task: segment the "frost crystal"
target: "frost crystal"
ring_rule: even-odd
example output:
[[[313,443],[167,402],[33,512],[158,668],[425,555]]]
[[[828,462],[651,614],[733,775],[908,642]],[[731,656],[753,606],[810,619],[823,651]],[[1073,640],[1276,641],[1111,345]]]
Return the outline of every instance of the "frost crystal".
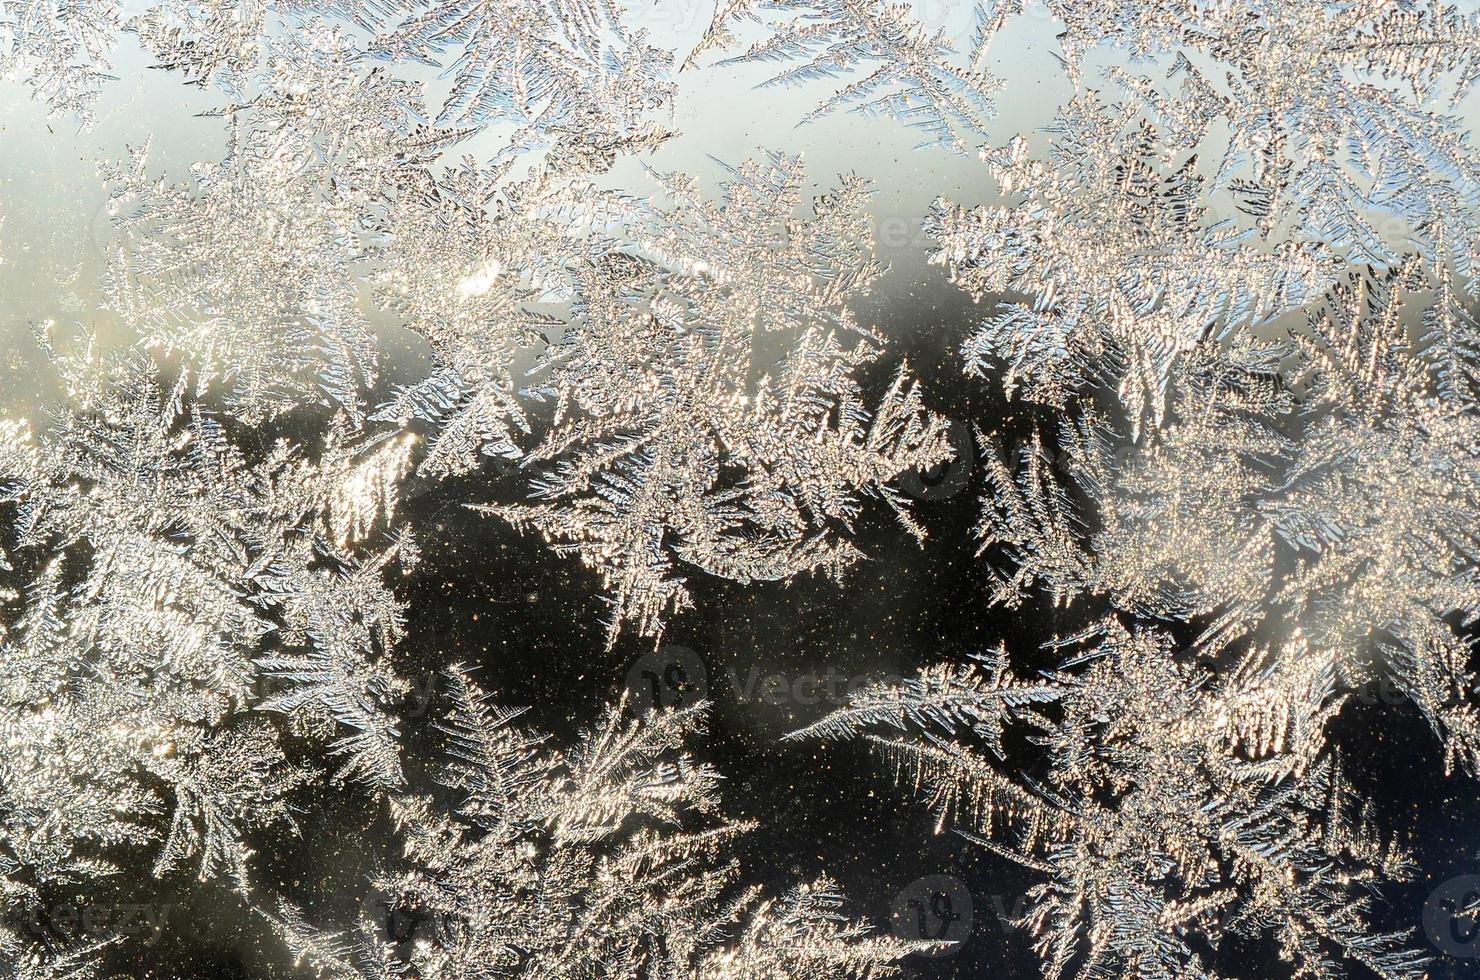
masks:
[[[341,31],[319,24],[269,46],[269,61],[251,101],[231,112],[231,150],[221,162],[197,164],[191,185],[175,186],[149,176],[144,153],[113,171],[112,208],[118,233],[108,246],[107,305],[152,348],[191,359],[201,389],[223,388],[229,404],[249,418],[276,414],[306,402],[326,400],[356,415],[363,386],[374,379],[377,358],[359,282],[375,255],[375,218],[400,180],[458,135],[428,130],[418,121],[420,105],[413,87],[372,70]]]
[[[949,458],[945,422],[924,409],[918,389],[902,369],[871,413],[853,372],[876,355],[875,336],[857,322],[848,305],[876,276],[861,183],[853,179],[814,201],[809,215],[796,219],[803,179],[798,159],[777,158],[736,169],[720,203],[705,202],[693,181],[663,178],[664,192],[675,203],[638,255],[614,253],[592,263],[581,275],[571,328],[540,362],[557,399],[555,426],[531,459],[555,461],[554,471],[533,484],[538,503],[480,508],[528,526],[599,571],[612,596],[611,642],[628,620],[644,635],[661,636],[664,616],[691,603],[678,564],[742,582],[784,579],[815,568],[836,575],[860,555],[846,537],[866,493],[882,498],[919,537],[923,535],[889,480]],[[775,362],[765,355],[778,341],[785,345]]]
[[[89,120],[92,103],[101,86],[110,80],[108,59],[116,43],[121,20],[118,8],[109,0],[8,0],[0,6],[0,75],[23,77],[38,98],[43,99],[54,112],[71,114]]]
[[[649,44],[645,34],[626,30],[615,5],[599,0],[518,0],[509,4],[493,4],[477,0],[433,0],[412,5],[424,8],[376,40],[376,53],[388,59],[444,66],[454,85],[438,119],[463,125],[511,123],[519,127],[510,144],[517,147],[540,141],[599,150],[626,144],[648,142],[657,130],[649,115],[666,104],[673,94],[668,77],[672,55]]]
[[[513,727],[518,713],[494,708],[459,668],[447,678],[454,707],[445,728],[453,760],[445,779],[462,800],[455,813],[442,813],[428,798],[405,798],[392,804],[411,868],[378,881],[382,911],[424,924],[421,936],[387,936],[386,917],[362,916],[354,943],[312,931],[289,909],[278,929],[304,963],[346,980],[413,975],[430,980],[501,976],[536,977],[639,976],[670,979],[788,977],[802,980],[886,977],[913,945],[869,933],[839,914],[840,901],[827,880],[796,889],[779,900],[760,900],[758,889],[736,888],[737,862],[723,857],[725,845],[752,826],[717,820],[717,772],[682,752],[700,724],[704,704],[631,722],[619,704],[568,753],[547,749],[545,739]]]
[[[975,9],[978,26],[970,51],[963,60],[945,29],[930,30],[918,21],[906,4],[866,0],[722,0],[701,42],[687,58],[691,65],[704,53],[733,45],[739,22],[760,20],[759,11],[779,14],[783,21],[772,36],[723,64],[809,59],[803,64],[787,68],[766,83],[790,85],[862,74],[824,101],[807,117],[812,120],[842,108],[889,118],[924,130],[934,142],[962,152],[966,140],[983,132],[994,111],[989,97],[999,86],[984,70],[988,46],[1015,4],[1010,2],[991,13],[979,5]]]
[[[39,435],[12,421],[0,429],[0,487],[18,510],[12,561],[34,571],[19,624],[1,647],[4,762],[0,802],[7,858],[45,881],[98,873],[101,864],[88,845],[150,842],[157,835],[157,814],[170,817],[156,872],[191,862],[203,877],[228,874],[245,888],[249,830],[292,819],[286,794],[311,774],[284,756],[283,727],[263,711],[343,732],[325,741],[324,751],[344,757],[339,774],[390,787],[401,780],[394,724],[380,706],[399,686],[379,661],[402,632],[401,608],[379,578],[399,546],[360,550],[395,507],[395,481],[408,464],[404,439],[357,445],[335,434],[315,458],[285,440],[249,455],[218,420],[184,403],[185,380],[161,389],[151,362],[134,360],[105,376],[84,370],[72,403]]]
[[[1202,351],[1179,376],[1173,416],[1154,444],[1113,459],[1105,427],[1089,421],[1064,432],[1073,484],[1090,496],[1096,530],[1089,532],[1035,440],[1015,474],[1000,457],[988,467],[994,496],[981,528],[985,544],[1015,567],[998,590],[998,601],[1019,602],[1038,586],[1063,601],[1085,593],[1107,596],[1120,608],[1153,618],[1203,622],[1202,642],[1215,648],[1271,628],[1301,636],[1334,659],[1343,685],[1354,688],[1379,673],[1420,706],[1446,740],[1448,757],[1473,767],[1477,756],[1467,645],[1448,620],[1470,623],[1480,612],[1475,580],[1480,438],[1473,410],[1437,398],[1425,364],[1409,351],[1402,320],[1412,274],[1374,279],[1356,274],[1343,282],[1286,346]],[[1282,365],[1306,391],[1296,400],[1278,374]]]
[[[1329,659],[1307,656],[1262,668],[1257,655],[1221,684],[1178,663],[1167,636],[1151,631],[1132,632],[1110,619],[1083,638],[1093,641],[1046,682],[1032,683],[1004,675],[1001,655],[988,660],[985,671],[933,672],[900,687],[871,688],[855,694],[850,705],[804,734],[838,737],[863,732],[969,838],[1043,875],[1023,916],[1047,977],[1213,977],[1209,956],[1226,935],[1272,935],[1299,976],[1342,977],[1332,954],[1363,964],[1381,977],[1424,977],[1424,959],[1403,947],[1402,937],[1369,932],[1367,884],[1409,875],[1407,859],[1349,816],[1349,792],[1321,734],[1326,719],[1339,708]],[[1053,763],[1041,780],[1004,765],[1001,733],[1011,725],[1036,730]]]
[[[982,154],[1003,193],[1027,196],[1016,206],[966,209],[939,201],[925,228],[940,244],[932,259],[948,265],[954,280],[976,298],[1010,295],[1016,299],[986,321],[965,347],[970,372],[985,375],[1000,373],[1008,395],[1021,387],[1030,398],[1059,406],[1088,382],[1112,380],[1131,419],[1160,422],[1167,383],[1178,360],[1208,337],[1256,325],[1303,305],[1333,282],[1338,268],[1321,246],[1264,251],[1249,245],[1250,232],[1227,222],[1211,222],[1196,157],[1170,153],[1154,128],[1125,110],[1112,110],[1090,94],[1071,102],[1050,130],[1053,140],[1047,161],[1030,158],[1025,140]]]
[[[1298,977],[1338,977],[1345,963],[1406,980],[1427,969],[1402,937],[1379,931],[1369,892],[1418,875],[1344,778],[1335,722],[1365,684],[1387,683],[1428,721],[1456,778],[1480,776],[1480,708],[1472,653],[1480,614],[1479,164],[1465,108],[1480,74],[1480,15],[1431,0],[1000,1],[967,12],[879,0],[723,0],[675,73],[679,40],[633,27],[653,12],[600,0],[0,0],[0,73],[84,126],[105,108],[110,77],[143,57],[161,79],[195,86],[222,143],[184,173],[141,148],[101,165],[112,221],[97,295],[63,300],[98,324],[66,344],[55,321],[37,331],[67,393],[48,419],[0,412],[0,913],[26,913],[149,867],[150,888],[222,880],[269,919],[303,970],[345,980],[642,977],[873,978],[924,946],[869,934],[826,878],[778,896],[742,884],[736,838],[754,828],[722,813],[718,770],[697,759],[699,707],[628,719],[619,703],[563,753],[452,671],[439,712],[454,760],[440,788],[419,784],[393,703],[408,687],[391,665],[409,618],[387,578],[417,563],[405,481],[446,493],[490,516],[488,534],[532,528],[557,560],[579,558],[609,599],[608,648],[627,630],[655,643],[705,575],[743,584],[843,572],[864,554],[856,530],[879,500],[921,541],[930,515],[913,515],[895,481],[949,460],[948,428],[863,304],[880,281],[867,180],[851,175],[810,200],[800,157],[780,152],[732,168],[716,194],[667,171],[677,119],[716,117],[701,64],[766,66],[772,85],[811,85],[809,121],[840,110],[923,130],[927,147],[979,151],[986,188],[954,188],[919,217],[932,263],[983,310],[950,344],[1003,412],[972,418],[985,451],[979,538],[994,607],[1073,605],[1090,630],[1049,645],[1067,659],[1030,678],[1004,649],[865,690],[799,735],[866,736],[965,838],[1039,876],[1022,919],[1047,977],[1213,977],[1229,946],[1268,942]],[[260,885],[252,850],[323,815],[310,804],[332,788],[387,805],[401,857],[380,873],[365,906],[420,925],[407,937],[368,912],[341,934]],[[0,973],[29,980],[104,977],[122,935],[53,944],[0,922]],[[1019,137],[990,123],[1038,44],[1059,50],[1063,94]]]
[[[1319,241],[1359,263],[1391,268],[1404,258],[1393,242],[1404,239],[1423,256],[1431,277],[1447,286],[1437,317],[1445,325],[1438,354],[1445,389],[1473,395],[1476,340],[1466,307],[1475,297],[1458,295],[1451,277],[1457,268],[1467,285],[1480,230],[1474,222],[1480,167],[1465,126],[1442,106],[1457,104],[1480,74],[1480,19],[1439,3],[1268,3],[1251,10],[1236,4],[1200,4],[1186,12],[1135,0],[1088,5],[1055,2],[1049,5],[1066,22],[1065,49],[1070,60],[1097,42],[1108,41],[1142,54],[1171,54],[1178,90],[1161,94],[1150,81],[1122,71],[1113,73],[1135,99],[1168,127],[1172,145],[1222,151],[1214,184],[1226,188],[1268,241]]]

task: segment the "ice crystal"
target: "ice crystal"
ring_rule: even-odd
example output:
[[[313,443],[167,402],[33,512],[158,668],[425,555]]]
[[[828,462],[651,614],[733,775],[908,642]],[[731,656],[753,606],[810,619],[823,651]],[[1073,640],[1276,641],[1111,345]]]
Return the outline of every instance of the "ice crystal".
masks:
[[[102,309],[123,353],[41,332],[69,396],[47,422],[0,417],[0,497],[8,524],[0,560],[0,905],[7,914],[137,865],[226,881],[269,914],[303,969],[334,977],[881,977],[918,946],[868,934],[825,879],[777,897],[743,884],[735,838],[753,828],[722,813],[717,771],[690,755],[701,707],[628,718],[619,704],[563,753],[452,671],[445,794],[407,785],[389,654],[406,629],[386,572],[416,557],[401,498],[406,477],[479,476],[493,457],[528,496],[504,501],[493,481],[476,506],[587,565],[610,600],[609,647],[625,628],[657,641],[700,573],[742,583],[842,572],[862,556],[853,534],[872,500],[924,537],[893,481],[949,457],[948,428],[860,310],[878,279],[865,181],[852,175],[808,202],[801,159],[781,154],[735,167],[715,197],[684,174],[653,173],[653,199],[639,198],[619,163],[675,138],[675,55],[607,0],[143,0],[0,0],[0,72],[84,123],[126,43],[208,99],[226,145],[187,174],[163,173],[144,151],[102,170],[112,189]],[[979,153],[1000,197],[979,207],[939,199],[924,219],[935,263],[988,311],[963,344],[968,374],[1056,413],[1013,454],[986,452],[981,540],[994,604],[1079,603],[1094,623],[1055,671],[1015,674],[1005,649],[861,692],[804,734],[831,739],[864,733],[965,837],[1041,876],[1022,919],[1048,977],[1214,977],[1223,943],[1268,940],[1299,977],[1336,977],[1345,962],[1407,980],[1425,964],[1373,921],[1369,889],[1413,874],[1346,786],[1331,724],[1359,686],[1380,678],[1410,700],[1443,742],[1445,769],[1480,770],[1472,627],[1480,616],[1477,252],[1480,169],[1460,104],[1480,77],[1480,16],[1430,1],[1047,0],[1071,96],[1041,140],[992,131],[994,43],[1028,8],[1010,0],[977,9],[974,37],[956,37],[907,4],[867,0],[724,0],[685,63],[780,65],[768,84],[827,84],[808,120],[842,109],[922,129],[931,143]],[[338,781],[387,797],[403,855],[377,877],[368,906],[420,924],[408,938],[367,912],[342,935],[252,887],[252,847],[304,819],[305,787]],[[100,976],[102,944],[50,949],[0,925],[0,972],[32,980]],[[425,341],[430,368],[382,388],[380,343],[399,328]],[[1037,411],[1012,402],[1002,419],[976,418],[985,447]]]
[[[1414,275],[1376,277],[1354,274],[1334,289],[1287,345],[1203,351],[1180,373],[1173,416],[1156,443],[1113,458],[1106,427],[1090,419],[1064,432],[1072,484],[1087,493],[1093,509],[1083,514],[1070,499],[1060,474],[1049,471],[1041,442],[1032,442],[1016,473],[1000,457],[988,466],[993,500],[981,527],[985,544],[1013,565],[996,598],[1014,603],[1041,587],[1061,601],[1085,594],[1107,596],[1120,608],[1153,618],[1202,622],[1203,642],[1216,647],[1270,628],[1303,634],[1314,647],[1335,657],[1343,686],[1354,687],[1379,673],[1424,709],[1446,740],[1449,759],[1474,764],[1476,749],[1469,693],[1478,685],[1450,616],[1468,624],[1480,613],[1475,587],[1476,430],[1473,410],[1437,396],[1424,361],[1412,353],[1403,323]]]
[[[371,544],[397,499],[395,481],[408,465],[405,439],[357,444],[333,433],[312,458],[287,440],[250,452],[201,407],[185,407],[185,379],[161,388],[153,364],[135,358],[115,371],[74,371],[74,401],[39,432],[7,419],[0,442],[0,486],[15,509],[13,562],[35,571],[17,627],[2,645],[4,775],[0,806],[9,858],[44,880],[93,875],[104,865],[92,846],[151,842],[160,833],[156,816],[169,815],[156,871],[193,863],[202,877],[229,875],[245,888],[249,830],[292,819],[287,794],[310,773],[284,756],[282,728],[266,712],[321,718],[343,733],[323,748],[344,758],[338,774],[388,788],[401,779],[395,726],[381,705],[400,688],[381,657],[402,632],[401,608],[379,577],[398,544]]]
[[[993,112],[990,97],[1000,84],[986,72],[985,61],[990,43],[1016,4],[974,8],[978,25],[971,49],[963,57],[944,28],[932,31],[919,22],[907,4],[870,0],[725,0],[718,4],[712,23],[688,59],[690,65],[707,52],[733,46],[739,23],[761,20],[761,11],[781,18],[773,34],[723,64],[807,59],[805,63],[784,69],[767,83],[791,85],[863,74],[838,90],[808,115],[809,120],[845,108],[871,115],[879,115],[925,130],[931,141],[963,152],[967,141],[984,133]]]
[[[1321,246],[1258,249],[1249,243],[1250,230],[1212,219],[1195,156],[1170,152],[1155,129],[1131,109],[1106,107],[1096,95],[1084,95],[1067,105],[1049,131],[1053,139],[1046,161],[1029,156],[1026,139],[981,154],[1003,193],[1025,198],[1010,206],[965,208],[941,200],[925,226],[939,244],[931,260],[948,265],[953,280],[977,299],[1011,297],[1004,310],[988,318],[965,345],[968,370],[979,375],[1000,375],[1008,395],[1021,388],[1029,398],[1059,405],[1091,381],[1111,382],[1133,420],[1160,423],[1167,383],[1178,361],[1207,338],[1250,328],[1301,306],[1333,282],[1339,267]]]
[[[783,579],[816,568],[836,575],[860,555],[846,537],[865,494],[881,497],[915,533],[902,495],[887,484],[900,474],[948,458],[944,421],[924,409],[918,389],[902,370],[870,413],[854,371],[877,354],[872,334],[857,322],[848,304],[876,277],[861,182],[853,179],[814,201],[810,214],[797,219],[803,179],[798,159],[780,157],[735,170],[720,202],[706,201],[690,179],[664,178],[664,193],[674,204],[639,254],[612,253],[582,271],[570,330],[540,363],[557,398],[555,427],[530,457],[556,464],[533,488],[541,502],[481,508],[538,530],[560,550],[574,552],[601,574],[612,596],[611,641],[628,620],[644,635],[661,636],[665,615],[691,602],[678,568],[686,566],[742,582]]]
[[[1403,947],[1401,937],[1370,931],[1368,883],[1407,876],[1407,859],[1350,816],[1350,793],[1323,738],[1325,720],[1339,705],[1330,658],[1293,656],[1264,667],[1257,652],[1222,682],[1178,662],[1168,637],[1154,631],[1131,631],[1109,619],[1081,639],[1089,643],[1045,682],[1023,681],[1004,673],[1001,655],[987,660],[986,670],[930,673],[902,686],[873,687],[855,694],[850,705],[801,735],[844,736],[864,732],[964,835],[1042,875],[1022,916],[1047,977],[1213,977],[1212,954],[1225,936],[1272,934],[1281,956],[1301,976],[1343,976],[1333,954],[1362,964],[1381,977],[1425,976],[1422,957]],[[1000,732],[1009,725],[1036,731],[1052,762],[1042,778],[1007,765]]]
[[[8,0],[0,6],[0,75],[24,78],[36,96],[46,102],[51,111],[73,115],[85,121],[90,120],[93,101],[101,86],[110,80],[108,60],[116,44],[122,14],[110,0]]]
[[[495,708],[460,668],[447,678],[454,707],[445,725],[453,761],[445,779],[462,800],[454,813],[445,813],[427,797],[403,798],[392,804],[410,868],[379,880],[377,911],[361,918],[356,942],[309,929],[292,910],[279,917],[279,931],[304,963],[329,976],[352,978],[399,976],[409,970],[421,978],[640,976],[659,978],[772,977],[825,980],[886,976],[915,945],[879,936],[839,914],[840,901],[827,880],[796,889],[779,900],[762,900],[756,888],[736,888],[737,862],[724,856],[726,844],[751,827],[718,818],[717,773],[683,751],[700,724],[705,704],[631,720],[619,703],[567,753],[550,749],[545,738],[514,727],[519,712]],[[425,924],[421,936],[390,936],[379,910]]]
[[[6,976],[19,980],[95,980],[101,975],[94,961],[99,948],[95,946],[63,951],[41,951],[11,927],[2,927],[0,931],[0,966]]]
[[[282,34],[301,27],[320,16],[334,16],[368,30],[395,4],[354,0],[285,0],[281,2],[232,3],[227,0],[150,0],[125,5],[108,0],[13,0],[0,6],[0,72],[22,78],[56,115],[68,115],[90,125],[95,104],[104,84],[114,80],[112,64],[126,34],[145,49],[159,67],[180,72],[186,82],[201,85],[213,82],[229,92],[240,91]]]
[[[356,415],[362,388],[374,379],[377,357],[359,282],[376,254],[375,220],[386,198],[413,170],[459,134],[425,129],[414,87],[373,71],[340,30],[320,24],[269,45],[270,58],[251,102],[232,110],[230,151],[221,162],[197,164],[190,185],[173,185],[149,175],[147,156],[141,151],[125,166],[112,169],[112,209],[118,232],[108,244],[107,304],[152,348],[190,358],[202,389],[224,389],[228,404],[250,419],[275,414],[309,401],[329,401]]]
[[[1354,262],[1391,268],[1412,248],[1424,256],[1433,279],[1450,284],[1436,316],[1445,324],[1439,356],[1445,390],[1473,395],[1476,339],[1466,311],[1477,230],[1474,220],[1480,173],[1466,127],[1450,112],[1480,75],[1480,18],[1439,3],[1266,3],[1253,8],[1231,3],[1198,4],[1186,9],[1135,0],[1080,5],[1053,1],[1048,6],[1066,25],[1063,43],[1072,67],[1081,53],[1107,41],[1141,55],[1169,56],[1176,90],[1163,92],[1150,80],[1119,69],[1110,74],[1167,129],[1166,138],[1174,147],[1198,148],[1219,162],[1213,183],[1229,191],[1270,241],[1315,241],[1343,251]],[[1452,285],[1457,270],[1463,292]]]
[[[529,390],[514,377],[518,357],[539,348],[563,323],[556,313],[573,288],[569,266],[597,261],[614,247],[607,234],[585,235],[582,230],[631,223],[639,211],[636,203],[596,188],[589,179],[546,173],[528,181],[505,182],[503,168],[491,170],[467,162],[438,176],[424,170],[412,177],[377,222],[392,240],[372,278],[380,304],[428,342],[436,367],[427,377],[400,389],[374,413],[377,420],[422,421],[430,430],[430,447],[420,466],[421,473],[437,476],[470,472],[487,457],[521,460],[531,425],[524,399],[545,389]]]
[[[1084,93],[1054,128],[1063,141],[1047,162],[1024,160],[1024,142],[986,155],[1005,191],[1031,195],[1018,209],[941,209],[931,219],[945,243],[940,257],[962,271],[972,292],[1011,290],[1029,297],[989,320],[968,348],[968,363],[998,358],[1009,364],[1008,386],[1056,399],[1105,359],[1123,358],[1122,395],[1153,416],[1168,361],[1214,325],[1227,326],[1316,297],[1329,283],[1331,258],[1390,270],[1416,251],[1440,297],[1430,315],[1433,363],[1445,393],[1473,397],[1477,355],[1472,268],[1479,232],[1473,218],[1480,182],[1475,149],[1455,108],[1480,76],[1480,18],[1441,3],[1200,3],[1187,7],[1134,0],[1087,4],[1049,0],[1070,81],[1082,87],[1087,56],[1109,46],[1129,52],[1133,66],[1111,65],[1101,79],[1125,98],[1119,117],[1089,127]],[[952,42],[943,29],[932,32],[908,4],[732,1],[720,5],[696,54],[736,43],[736,27],[766,9],[792,15],[736,60],[797,62],[773,78],[777,83],[830,80],[868,66],[874,69],[828,98],[816,114],[852,104],[930,130],[938,140],[961,150],[963,131],[986,132],[980,112],[992,87],[985,72],[990,43],[1023,7],[1009,2],[978,11],[979,28],[966,67],[951,61]],[[1167,68],[1165,84],[1137,72],[1134,64],[1159,59]],[[1199,156],[1213,163],[1201,194],[1192,161]],[[1128,350],[1122,336],[1131,320],[1146,321]]]
[[[631,32],[621,23],[618,6],[598,0],[521,0],[512,4],[494,4],[478,0],[432,0],[407,6],[420,9],[377,39],[375,49],[383,58],[444,66],[454,83],[438,119],[463,125],[513,124],[517,127],[509,146],[520,148],[542,143],[607,151],[623,145],[648,143],[662,128],[651,115],[665,107],[672,97],[671,53],[652,46],[643,32]]]

